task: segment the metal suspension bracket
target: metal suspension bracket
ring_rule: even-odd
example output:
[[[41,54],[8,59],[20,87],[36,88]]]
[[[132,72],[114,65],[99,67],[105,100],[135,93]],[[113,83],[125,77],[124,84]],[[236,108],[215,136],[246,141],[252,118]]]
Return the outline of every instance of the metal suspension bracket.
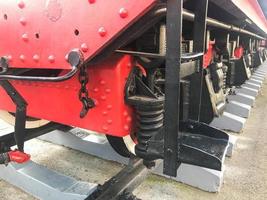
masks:
[[[26,113],[27,103],[24,99],[12,85],[9,81],[5,80],[0,80],[0,84],[10,97],[16,106],[15,123],[14,132],[6,135],[0,136],[0,164],[7,164],[10,162],[23,163],[27,162],[30,158],[29,154],[24,153],[24,142],[31,139],[39,136],[56,129],[66,130],[70,128],[60,124],[51,123],[39,128],[28,130],[26,132],[26,117],[27,117]],[[17,149],[12,151],[9,150],[13,145],[17,145]]]
[[[15,120],[14,135],[15,140],[19,151],[23,152],[24,150],[24,140],[26,132],[25,126],[26,122],[26,113],[27,103],[24,99],[18,92],[10,83],[10,82],[6,80],[2,80],[1,79],[0,84],[7,93],[12,100],[13,102],[16,106]]]
[[[26,122],[26,113],[27,103],[24,99],[11,84],[7,81],[1,80],[0,84],[10,97],[16,106],[15,120],[15,124],[13,136],[15,140],[18,150],[5,152],[11,147],[4,147],[4,153],[0,154],[0,164],[7,164],[12,161],[15,162],[19,163],[23,163],[29,160],[30,159],[30,155],[24,153],[24,144],[26,132],[25,126]],[[3,150],[2,146],[0,150]]]

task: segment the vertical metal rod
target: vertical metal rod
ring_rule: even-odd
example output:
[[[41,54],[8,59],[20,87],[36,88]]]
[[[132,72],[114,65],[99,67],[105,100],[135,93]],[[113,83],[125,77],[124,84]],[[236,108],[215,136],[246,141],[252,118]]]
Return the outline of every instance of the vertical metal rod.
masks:
[[[176,176],[179,163],[179,143],[180,139],[179,128],[179,116],[180,94],[180,76],[181,54],[182,25],[182,18],[183,0],[167,0],[167,28],[166,32],[167,36],[166,66],[165,73],[165,77],[166,81],[165,86],[165,107],[164,124],[165,128],[164,143],[164,174],[171,176]]]
[[[231,34],[227,33],[226,38],[226,47],[228,52],[230,52],[230,35]]]
[[[16,106],[15,122],[14,133],[14,138],[16,142],[18,149],[18,150],[23,152],[24,148],[24,143],[26,131],[25,129],[26,119],[26,113],[27,103],[24,99],[17,91],[9,82],[10,81],[2,80],[1,79],[0,84],[9,96],[13,102]]]
[[[207,17],[208,1],[209,0],[198,0],[198,4],[195,9],[194,27],[193,40],[193,51],[196,52],[204,52],[205,50],[205,41]],[[197,85],[201,89],[195,91],[192,95],[191,98],[195,99],[198,103],[194,104],[193,103],[191,107],[190,105],[190,115],[192,119],[198,121],[200,120],[201,104],[202,89],[203,77],[203,57],[202,57],[199,62],[199,67],[198,74],[197,78],[195,75],[192,81],[194,81],[193,85]]]
[[[240,45],[240,36],[238,34],[237,39],[237,45],[235,46],[239,47]]]

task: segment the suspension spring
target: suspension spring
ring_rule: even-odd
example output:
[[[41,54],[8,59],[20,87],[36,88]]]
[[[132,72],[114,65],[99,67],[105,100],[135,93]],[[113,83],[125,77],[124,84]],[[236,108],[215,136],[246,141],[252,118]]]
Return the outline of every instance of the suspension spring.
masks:
[[[135,107],[136,111],[137,121],[137,140],[138,142],[135,149],[137,155],[144,159],[149,160],[153,160],[158,158],[158,154],[154,154],[154,152],[150,152],[148,143],[151,142],[161,139],[156,137],[161,137],[161,136],[160,132],[163,127],[164,109],[164,103],[162,99],[160,99],[160,100],[152,102],[152,103]]]

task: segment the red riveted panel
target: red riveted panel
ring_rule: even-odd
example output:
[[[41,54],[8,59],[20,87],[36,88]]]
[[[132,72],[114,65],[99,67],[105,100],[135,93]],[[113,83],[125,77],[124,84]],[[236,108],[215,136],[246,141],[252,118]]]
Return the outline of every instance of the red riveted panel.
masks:
[[[82,119],[79,116],[82,106],[82,105],[78,98],[78,93],[80,86],[77,75],[68,81],[57,83],[34,82],[24,81],[13,81],[11,82],[26,100],[28,104],[27,115],[38,118],[45,119],[65,124],[92,130],[97,132],[109,134],[117,136],[124,136],[130,133],[132,126],[132,109],[126,105],[124,101],[124,89],[127,78],[133,66],[131,56],[120,56],[116,55],[105,61],[97,65],[88,67],[89,79],[89,95],[96,103],[96,107],[90,110],[86,117]],[[1,87],[0,89],[0,109],[15,111],[14,105]]]
[[[0,0],[0,56],[6,56],[11,58],[10,63],[12,67],[27,68],[70,69],[65,57],[72,49],[81,49],[86,59],[90,59],[116,37],[120,33],[131,24],[145,13],[155,2],[155,0],[60,0]]]

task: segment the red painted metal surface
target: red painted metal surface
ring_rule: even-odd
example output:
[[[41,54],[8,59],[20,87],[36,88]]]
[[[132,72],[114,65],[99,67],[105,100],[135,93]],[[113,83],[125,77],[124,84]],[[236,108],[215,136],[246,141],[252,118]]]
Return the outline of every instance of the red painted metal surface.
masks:
[[[205,54],[204,53],[203,62],[203,68],[206,68],[210,65],[213,58],[213,56],[214,46],[213,48],[214,42],[212,41],[210,41],[208,47],[208,48]]]
[[[244,50],[242,46],[241,46],[237,48],[236,48],[234,52],[235,59],[236,58],[240,59],[243,55],[244,51]]]
[[[10,162],[15,162],[21,164],[26,162],[29,161],[31,156],[30,155],[23,152],[21,152],[17,150],[13,151],[8,152],[8,157],[9,155]]]
[[[89,81],[88,86],[89,92],[89,96],[95,100],[96,107],[90,110],[86,117],[82,119],[79,116],[82,106],[82,105],[78,98],[78,93],[80,86],[77,76],[67,81],[56,83],[33,82],[23,81],[13,81],[11,82],[26,100],[28,104],[27,111],[27,115],[38,118],[44,119],[91,130],[107,134],[118,136],[125,136],[131,132],[133,121],[132,112],[131,108],[126,105],[124,101],[124,89],[127,78],[133,66],[132,59],[130,56],[125,56],[113,55],[111,58],[94,66],[89,66],[88,70],[89,76]],[[6,93],[0,87],[0,109],[15,111],[14,105]]]
[[[11,67],[24,68],[34,68],[71,69],[66,60],[66,56],[72,49],[81,49],[84,55],[85,59],[90,59],[114,39],[125,29],[144,14],[155,2],[155,0],[117,0],[113,1],[109,0],[49,0],[0,0],[0,56],[9,56]]]
[[[253,24],[254,23],[266,33],[267,33],[267,21],[261,8],[257,0],[232,0],[232,1],[248,18],[252,20]]]

